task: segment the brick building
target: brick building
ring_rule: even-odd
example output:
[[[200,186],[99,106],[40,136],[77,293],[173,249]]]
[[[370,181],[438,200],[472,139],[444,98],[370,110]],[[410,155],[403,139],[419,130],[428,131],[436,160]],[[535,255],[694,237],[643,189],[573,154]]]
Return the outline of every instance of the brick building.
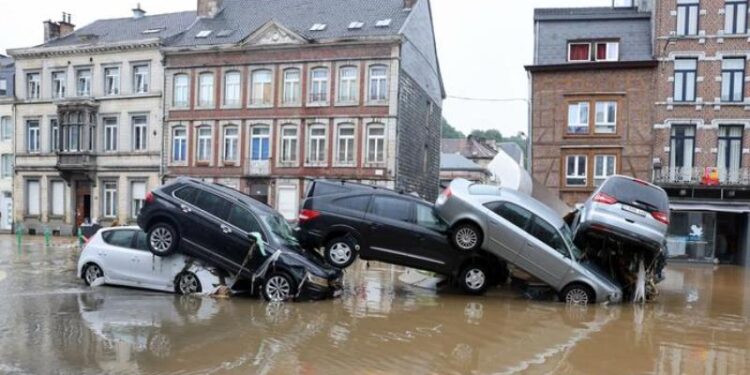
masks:
[[[164,147],[165,181],[184,174],[215,181],[241,190],[275,207],[290,220],[296,216],[307,178],[321,177],[348,179],[417,192],[428,199],[434,199],[438,189],[441,107],[444,96],[437,58],[429,0],[350,0],[344,3],[335,0],[297,1],[198,0],[198,17],[193,25],[164,48],[166,76]]]
[[[721,0],[660,0],[655,9],[655,46],[659,63],[656,88],[654,132],[655,137],[654,156],[655,181],[667,190],[672,204],[672,214],[668,247],[671,256],[696,261],[747,264],[748,247],[750,243],[750,168],[750,131],[750,101],[747,82],[747,60],[750,55],[747,1]]]
[[[631,1],[621,7],[536,9],[534,17],[535,27],[534,63],[525,69],[529,72],[531,91],[531,117],[529,133],[531,144],[529,159],[532,176],[571,205],[585,200],[602,181],[613,174],[622,174],[644,179],[651,179],[653,107],[655,87],[656,65],[652,50],[650,1],[640,1],[636,7]]]

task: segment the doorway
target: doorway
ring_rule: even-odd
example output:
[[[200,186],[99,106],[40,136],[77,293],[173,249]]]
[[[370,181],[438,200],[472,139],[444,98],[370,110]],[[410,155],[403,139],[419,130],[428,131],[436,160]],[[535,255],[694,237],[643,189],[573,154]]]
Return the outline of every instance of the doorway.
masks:
[[[742,229],[745,224],[745,216],[740,214],[732,213],[717,213],[716,247],[715,254],[721,264],[726,264],[739,265],[742,260],[742,251],[743,242],[741,239]]]
[[[75,219],[76,228],[80,227],[84,223],[91,222],[91,183],[88,181],[75,181],[76,187],[75,192],[76,196],[75,200],[76,204]]]
[[[2,201],[0,204],[0,229],[5,230],[11,230],[13,222],[13,203],[12,196],[11,192],[5,191],[2,194]]]

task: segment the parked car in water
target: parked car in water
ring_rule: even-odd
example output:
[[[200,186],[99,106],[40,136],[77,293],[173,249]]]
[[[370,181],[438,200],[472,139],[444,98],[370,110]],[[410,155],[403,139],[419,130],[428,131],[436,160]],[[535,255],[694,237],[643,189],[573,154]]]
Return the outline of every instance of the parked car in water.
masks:
[[[573,243],[570,228],[553,210],[528,195],[496,186],[476,184],[463,179],[456,179],[438,197],[436,207],[438,214],[449,224],[451,241],[458,247],[469,252],[484,249],[527,272],[556,290],[564,302],[579,304],[608,301],[614,303],[622,301],[621,289],[593,265],[583,261],[582,254]]]
[[[243,279],[254,280],[265,298],[269,300],[278,301],[293,299],[322,299],[340,294],[342,272],[326,264],[317,253],[304,250],[299,245],[290,226],[282,216],[271,208],[231,188],[217,184],[212,184],[189,178],[179,178],[174,182],[148,193],[143,207],[138,217],[138,224],[147,234],[147,243],[151,253],[164,258],[178,251],[223,269]],[[261,237],[264,252],[256,240],[255,233]]]
[[[105,284],[127,286],[182,294],[203,293],[211,293],[222,284],[222,276],[218,270],[204,266],[184,256],[177,254],[165,258],[155,257],[150,252],[146,243],[146,235],[138,226],[101,229],[89,239],[79,257],[77,274],[88,286],[102,278]]]
[[[325,260],[338,268],[346,268],[359,257],[365,260],[374,260],[433,272],[447,276],[467,293],[480,295],[490,286],[508,280],[507,265],[495,256],[485,251],[468,252],[452,247],[447,240],[447,224],[436,215],[433,204],[411,194],[402,194],[390,189],[342,181],[316,180],[310,182],[306,197],[301,206],[297,235],[304,247],[312,249],[323,247]]]

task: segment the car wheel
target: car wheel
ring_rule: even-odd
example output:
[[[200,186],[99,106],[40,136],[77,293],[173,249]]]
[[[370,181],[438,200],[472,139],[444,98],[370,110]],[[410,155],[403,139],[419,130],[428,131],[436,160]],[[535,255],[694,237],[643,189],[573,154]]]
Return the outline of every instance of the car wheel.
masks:
[[[485,293],[489,285],[489,274],[486,267],[481,264],[471,264],[464,267],[464,268],[459,275],[459,285],[465,293],[473,295],[481,295]]]
[[[287,274],[279,272],[274,272],[266,278],[262,286],[262,293],[265,300],[271,302],[283,302],[291,300],[294,296],[294,285],[292,279]]]
[[[582,284],[572,284],[565,287],[562,292],[560,297],[563,302],[570,305],[586,305],[590,303],[595,303],[595,297],[593,292],[590,287]]]
[[[328,242],[325,249],[325,257],[329,264],[341,269],[345,269],[353,263],[357,256],[355,243],[352,239],[345,237],[338,237]]]
[[[178,293],[182,295],[188,295],[202,292],[202,287],[196,275],[191,272],[184,272],[177,276],[176,288]]]
[[[176,252],[178,240],[179,240],[176,230],[170,224],[164,223],[158,223],[151,227],[148,232],[148,246],[150,251],[155,255],[162,257],[168,256]]]
[[[467,223],[457,226],[452,233],[452,242],[459,250],[472,251],[477,250],[481,247],[483,239],[481,231],[476,225]]]
[[[97,279],[104,277],[103,270],[97,265],[92,263],[86,266],[83,271],[83,278],[87,286],[91,286]]]

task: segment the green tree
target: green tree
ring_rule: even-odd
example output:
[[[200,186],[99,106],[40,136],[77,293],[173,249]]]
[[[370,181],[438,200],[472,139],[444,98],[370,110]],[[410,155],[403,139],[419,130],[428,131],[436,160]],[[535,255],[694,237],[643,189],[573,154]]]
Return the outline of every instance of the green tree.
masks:
[[[442,118],[442,138],[447,139],[460,139],[465,138],[465,135],[460,131],[451,126],[445,118]]]
[[[472,131],[471,135],[475,137],[490,140],[494,140],[499,143],[504,141],[504,138],[501,132],[495,129],[488,130],[476,130]]]

